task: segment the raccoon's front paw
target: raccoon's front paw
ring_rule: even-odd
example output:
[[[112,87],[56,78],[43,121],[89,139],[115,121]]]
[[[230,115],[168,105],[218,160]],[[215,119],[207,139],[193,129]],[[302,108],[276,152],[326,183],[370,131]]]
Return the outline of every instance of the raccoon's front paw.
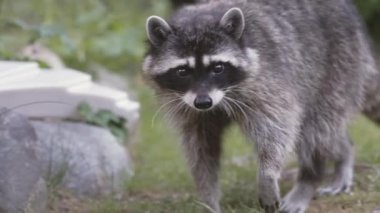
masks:
[[[312,198],[314,194],[314,191],[313,186],[301,184],[302,185],[296,184],[293,188],[285,197],[282,201],[280,207],[280,213],[304,213],[308,207],[309,203]]]
[[[277,212],[277,211],[279,208],[279,200],[277,200],[273,203],[272,201],[272,204],[265,204],[265,202],[260,198],[259,197],[259,202],[260,206],[265,212],[266,213],[273,213]]]
[[[265,213],[272,213],[276,212],[279,208],[280,200],[280,196],[278,184],[276,180],[272,178],[265,178],[261,180],[259,184],[259,202],[260,206],[264,209]]]
[[[280,208],[280,213],[302,213],[306,212],[307,206],[308,208],[308,203],[306,203],[302,200],[298,200],[288,199],[285,198],[281,203]]]

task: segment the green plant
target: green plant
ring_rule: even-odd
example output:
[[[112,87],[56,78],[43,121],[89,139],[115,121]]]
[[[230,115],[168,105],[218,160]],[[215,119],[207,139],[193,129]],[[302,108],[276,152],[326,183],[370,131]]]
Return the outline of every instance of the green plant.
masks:
[[[121,141],[125,141],[127,137],[126,119],[123,118],[118,116],[112,112],[108,110],[99,110],[95,112],[88,103],[84,102],[80,103],[77,108],[77,113],[79,117],[79,120],[87,123],[105,128],[109,129],[111,133]]]
[[[164,15],[170,8],[169,1],[139,0],[124,0],[116,1],[94,0],[64,0],[29,0],[25,2],[21,1],[3,0],[0,3],[0,55],[10,55],[1,52],[8,52],[15,57],[27,45],[37,41],[59,55],[68,67],[83,70],[91,71],[92,64],[100,64],[110,70],[134,75],[141,67],[141,59],[145,50],[145,19],[151,14]]]
[[[380,0],[356,0],[354,1],[358,8],[366,23],[368,29],[371,36],[377,44],[378,46],[380,43],[380,26],[379,22],[380,18]]]

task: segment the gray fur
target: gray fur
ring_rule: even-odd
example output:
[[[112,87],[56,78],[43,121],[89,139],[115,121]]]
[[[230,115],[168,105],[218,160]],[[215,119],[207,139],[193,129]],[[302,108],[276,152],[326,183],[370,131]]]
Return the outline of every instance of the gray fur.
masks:
[[[167,36],[167,41],[158,49],[152,46],[144,65],[144,75],[155,89],[161,103],[166,106],[170,119],[183,135],[183,144],[193,177],[202,200],[216,212],[220,212],[217,184],[222,132],[232,122],[237,122],[250,140],[255,142],[259,164],[258,173],[258,192],[261,206],[268,212],[273,212],[278,209],[280,198],[278,179],[288,153],[295,150],[298,156],[300,168],[298,182],[283,200],[280,206],[281,212],[305,212],[311,200],[324,177],[325,161],[334,161],[336,166],[335,177],[330,186],[319,191],[323,194],[336,194],[349,191],[352,184],[353,150],[347,131],[350,121],[362,110],[374,120],[380,122],[380,76],[377,72],[370,46],[363,25],[351,0],[250,0],[219,1],[185,7],[176,12],[168,21],[174,32]],[[153,79],[160,64],[170,63],[169,59],[175,57],[189,57],[197,51],[206,54],[229,53],[247,74],[247,78],[238,84],[224,89],[226,95],[221,103],[211,111],[199,112],[187,106],[181,99],[182,93],[167,90],[159,87]],[[243,11],[245,23],[243,33],[236,43],[230,42],[211,44],[204,50],[205,45],[215,41],[205,39],[209,32],[221,31],[219,23],[224,14],[233,7],[238,7]],[[258,57],[248,57],[248,51],[256,51]]]

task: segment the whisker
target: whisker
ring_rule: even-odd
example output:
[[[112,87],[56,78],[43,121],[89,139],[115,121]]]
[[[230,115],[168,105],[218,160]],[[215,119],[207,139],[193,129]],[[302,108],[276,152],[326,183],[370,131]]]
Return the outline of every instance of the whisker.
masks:
[[[157,110],[152,118],[151,125],[153,128],[156,119],[158,115],[161,111],[163,109],[170,104],[176,101],[180,101],[180,98],[176,98],[164,104]]]
[[[173,107],[172,105],[165,114],[165,117],[171,122],[173,122],[174,118],[174,116],[178,114],[180,110],[187,110],[186,105],[185,103],[181,101],[181,102],[176,103]],[[182,112],[184,113],[187,111]]]
[[[247,94],[255,96],[257,95],[257,93],[253,91],[248,90],[244,90],[240,88],[236,87],[230,87],[224,90],[227,93],[234,93],[238,92],[244,95],[248,95]]]
[[[228,104],[232,110],[232,114],[236,120],[237,119],[240,117],[237,110],[238,110],[240,109],[236,109],[236,103],[232,102],[234,101],[228,100],[227,101]]]
[[[225,98],[238,107],[241,112],[242,112],[244,117],[247,118],[249,117],[247,113],[247,111],[250,112],[254,112],[253,109],[243,102],[233,98],[226,96]],[[243,107],[247,110],[245,110],[242,108]]]
[[[226,101],[225,98],[222,102],[223,109],[227,112],[228,116],[233,117],[231,118],[236,118],[234,112],[234,110],[229,103],[227,99]]]
[[[247,112],[240,107],[243,107],[249,112],[256,113],[253,108],[248,105],[245,103],[241,101],[231,97],[225,96],[226,100],[228,100],[232,103],[239,108],[239,110],[243,113],[246,118],[247,116]],[[269,118],[268,122],[271,122],[273,127],[274,127],[282,131],[284,131],[284,128],[278,125],[276,121],[278,121],[280,120],[277,116],[273,115],[265,115]],[[227,89],[226,91],[232,93],[233,91]],[[251,101],[250,103],[254,104],[255,103]],[[241,91],[244,92],[248,92],[246,91]]]

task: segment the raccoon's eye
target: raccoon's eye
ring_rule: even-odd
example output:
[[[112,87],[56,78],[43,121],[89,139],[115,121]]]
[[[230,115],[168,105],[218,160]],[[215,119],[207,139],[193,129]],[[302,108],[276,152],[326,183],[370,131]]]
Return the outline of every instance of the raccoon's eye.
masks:
[[[190,73],[189,70],[188,70],[184,68],[180,68],[176,70],[176,74],[180,77],[182,78],[187,77],[191,74]]]
[[[225,70],[225,66],[223,64],[219,63],[219,64],[214,65],[212,69],[212,72],[216,74],[220,74],[221,73]]]

